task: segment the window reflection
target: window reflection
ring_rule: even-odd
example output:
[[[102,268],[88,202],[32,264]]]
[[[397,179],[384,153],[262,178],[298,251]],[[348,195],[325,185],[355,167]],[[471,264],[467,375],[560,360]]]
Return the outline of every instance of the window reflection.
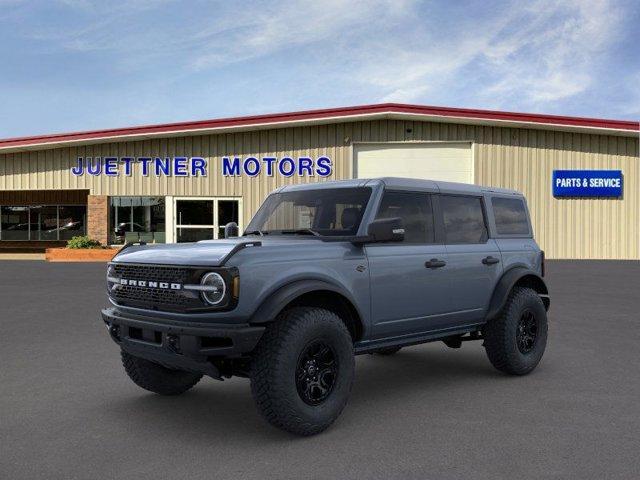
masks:
[[[43,205],[39,206],[0,206],[0,241],[50,241],[67,240],[75,236],[86,234],[86,206],[74,206]]]
[[[58,211],[59,219],[58,235],[60,240],[68,240],[75,236],[84,235],[85,233],[85,226],[86,208],[83,206],[61,206]]]
[[[142,241],[149,243],[165,243],[165,197],[110,197],[110,244],[117,244]]]
[[[2,207],[1,214],[1,231],[0,235],[3,240],[28,240],[30,227],[29,224],[29,207],[13,206]]]
[[[37,206],[30,208],[31,229],[30,230],[30,240],[58,240],[57,236],[58,222],[58,206]]]

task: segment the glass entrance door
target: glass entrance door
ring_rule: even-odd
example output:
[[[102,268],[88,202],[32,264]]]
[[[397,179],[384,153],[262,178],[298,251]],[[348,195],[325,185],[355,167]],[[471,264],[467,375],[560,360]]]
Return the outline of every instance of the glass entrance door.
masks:
[[[175,198],[175,239],[178,243],[212,239],[224,238],[224,226],[231,221],[240,224],[240,200],[231,198],[214,198],[193,197],[189,198]]]

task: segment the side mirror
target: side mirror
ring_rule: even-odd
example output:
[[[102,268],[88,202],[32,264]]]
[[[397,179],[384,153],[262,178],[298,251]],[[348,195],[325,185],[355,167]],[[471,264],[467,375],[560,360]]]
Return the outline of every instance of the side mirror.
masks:
[[[377,219],[369,224],[367,232],[371,242],[399,242],[403,241],[405,232],[402,220],[398,217]]]
[[[238,226],[236,222],[230,222],[225,225],[224,230],[224,237],[227,238],[238,237],[239,235],[239,230]]]

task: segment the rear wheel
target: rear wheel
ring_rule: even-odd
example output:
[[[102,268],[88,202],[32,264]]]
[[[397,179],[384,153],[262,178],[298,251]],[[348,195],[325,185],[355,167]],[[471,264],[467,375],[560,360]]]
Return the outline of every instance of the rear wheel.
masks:
[[[320,308],[296,307],[281,313],[275,321],[268,326],[256,349],[251,368],[251,389],[259,411],[272,425],[297,435],[313,435],[324,430],[335,421],[345,406],[352,387],[354,372],[354,356],[352,339],[345,325],[336,314]]]
[[[487,323],[484,330],[484,344],[487,355],[490,361],[495,368],[508,374],[521,375],[529,373],[537,366],[543,355],[546,347],[548,326],[546,312],[543,302],[535,291],[529,288],[515,287],[510,294],[506,304],[500,316]]]
[[[163,395],[176,395],[184,393],[195,385],[202,377],[203,375],[185,371],[169,369],[153,362],[132,355],[124,351],[121,351],[122,362],[126,372],[133,382],[142,388],[155,393]]]

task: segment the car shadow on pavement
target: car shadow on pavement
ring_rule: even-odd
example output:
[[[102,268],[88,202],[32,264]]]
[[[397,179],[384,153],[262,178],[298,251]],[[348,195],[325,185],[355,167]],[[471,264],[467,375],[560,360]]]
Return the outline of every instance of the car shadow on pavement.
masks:
[[[437,346],[423,346],[405,348],[393,356],[365,355],[357,362],[356,379],[351,399],[355,404],[365,397],[368,399],[402,397],[414,394],[427,394],[435,389],[441,391],[458,387],[463,388],[467,384],[481,378],[506,377],[493,369],[483,351],[472,351],[463,349],[442,349]]]
[[[136,434],[165,435],[188,434],[192,440],[210,441],[216,438],[223,440],[240,437],[276,441],[291,441],[291,435],[268,426],[259,415],[254,405],[248,380],[235,378],[222,383],[205,378],[192,390],[180,396],[164,397],[140,390],[126,389],[126,395],[111,399],[101,410],[102,414],[112,416],[109,420],[123,423],[129,430],[133,424]],[[428,402],[431,395],[452,395],[476,380],[504,377],[493,369],[482,352],[461,350],[447,351],[422,346],[415,348],[407,348],[392,356],[363,355],[357,358],[355,383],[346,412],[348,421],[349,412],[358,412],[358,416],[382,416],[393,412],[411,397]]]

